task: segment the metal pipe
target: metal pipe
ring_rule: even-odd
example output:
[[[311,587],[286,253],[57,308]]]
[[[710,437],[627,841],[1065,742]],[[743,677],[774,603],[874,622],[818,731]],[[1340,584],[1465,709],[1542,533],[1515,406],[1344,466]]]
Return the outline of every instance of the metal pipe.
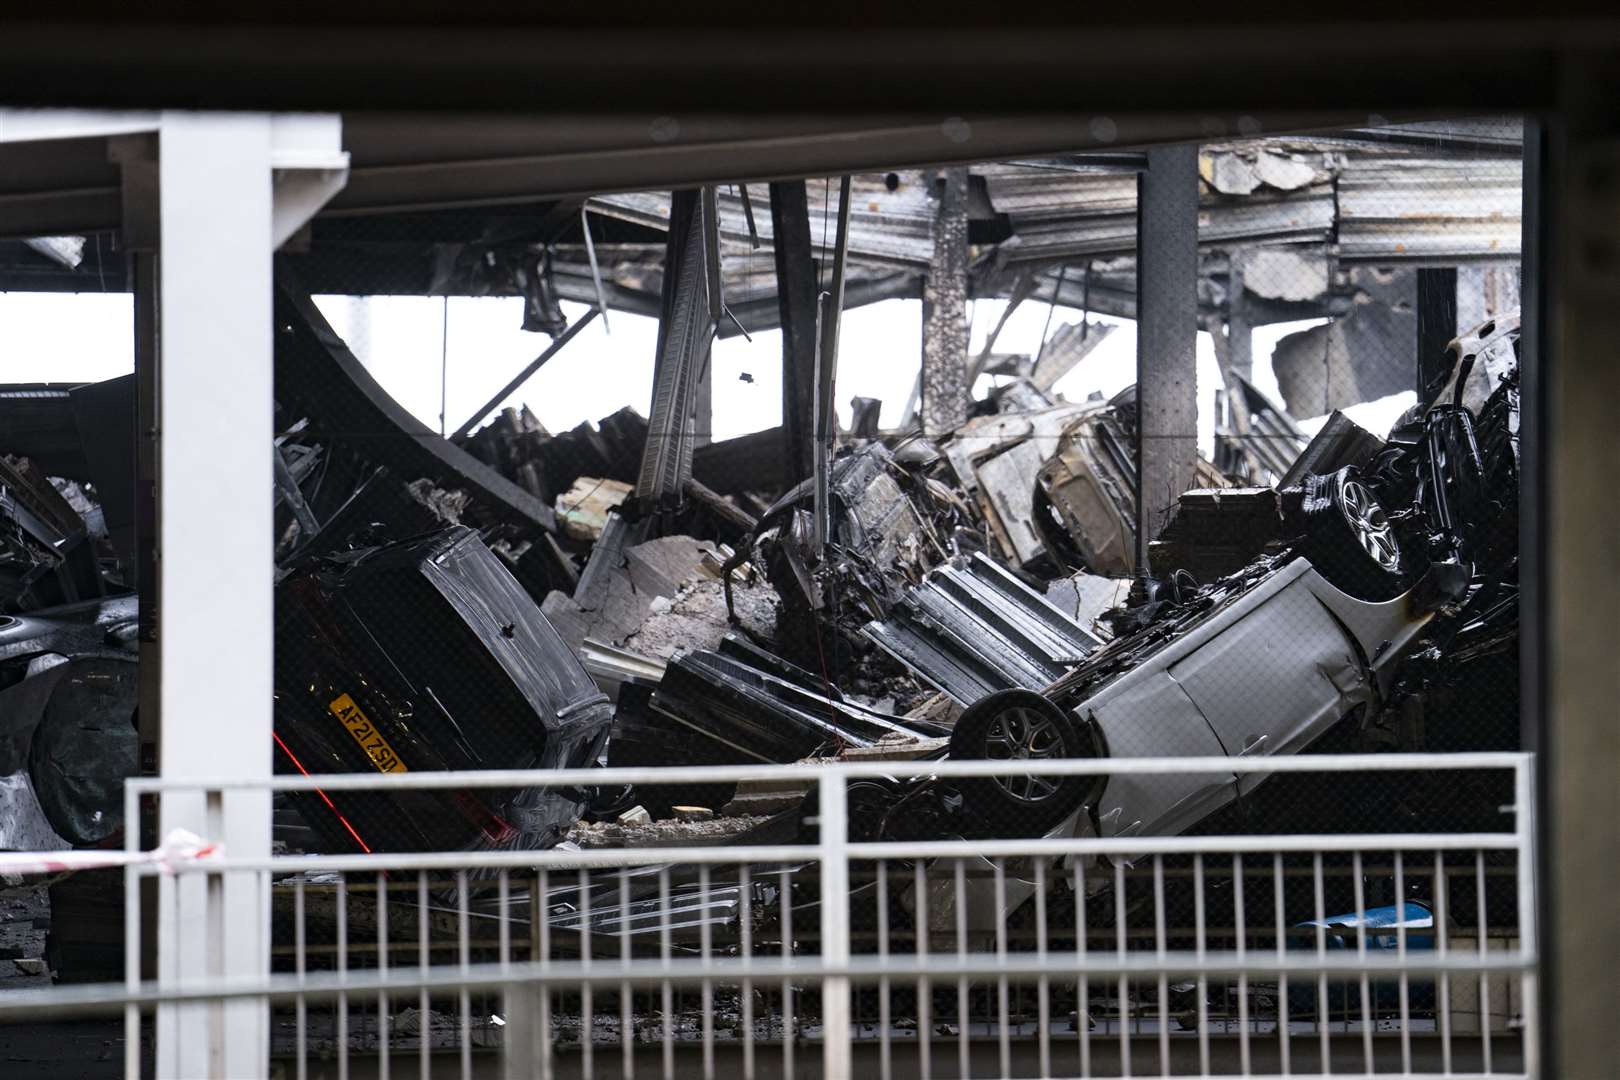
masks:
[[[384,977],[374,969],[357,969],[340,978],[335,972],[248,977],[161,988],[152,983],[132,996],[116,983],[9,991],[0,997],[0,1015],[10,1020],[38,1015],[61,1016],[115,1011],[131,1002],[142,1005],[264,998],[275,1001],[336,998],[339,994],[396,994],[415,989],[425,993],[502,988],[518,985],[577,987],[611,985],[657,987],[666,982],[699,985],[702,981],[777,980],[805,981],[842,977],[874,986],[884,978],[1037,978],[1043,974],[1085,972],[1096,977],[1307,974],[1334,977],[1424,975],[1524,974],[1535,969],[1535,960],[1509,951],[1491,951],[1485,961],[1472,952],[1409,957],[1404,965],[1391,955],[1372,955],[1358,962],[1351,950],[1333,950],[1320,960],[1312,951],[1279,958],[1225,952],[1208,954],[1201,963],[1193,952],[1169,952],[1162,960],[1148,951],[1128,951],[1122,956],[1096,952],[1011,953],[1005,961],[990,953],[936,954],[921,962],[896,952],[880,963],[875,956],[852,957],[846,964],[831,965],[814,958],[758,958],[746,965],[740,959],[674,959],[666,966],[655,961],[614,967],[595,962],[587,966],[575,961],[516,964],[505,970],[499,963],[472,964],[464,973],[457,965],[395,967]]]
[[[750,780],[812,780],[801,764],[458,771],[416,771],[395,774],[361,773],[322,775],[280,774],[253,780],[134,777],[125,783],[137,795],[195,791],[312,791],[489,788],[542,786],[705,783]],[[1058,776],[1211,774],[1314,773],[1515,770],[1534,756],[1518,752],[1343,754],[1276,757],[1188,757],[1018,760],[1018,775]],[[986,760],[919,760],[870,762],[826,761],[816,768],[837,770],[849,779],[944,777],[956,778],[1005,776],[1009,771],[1009,762]]]
[[[811,454],[813,484],[812,491],[813,549],[818,565],[823,557],[829,530],[828,511],[828,454],[824,452],[823,431],[823,398],[820,391],[824,364],[822,344],[827,293],[823,292],[818,295],[816,308],[814,369],[816,390],[812,405]]]
[[[701,208],[700,221],[704,270],[707,288],[707,299],[711,320],[718,324],[724,316],[724,306],[719,239],[719,220],[716,188],[711,185],[701,188]]]
[[[818,803],[821,883],[820,925],[822,961],[830,966],[843,965],[850,960],[849,864],[847,834],[846,782],[837,772],[827,772],[820,775]],[[845,978],[831,976],[822,983],[823,1049],[823,1076],[833,1080],[848,1080],[852,1069],[850,1039],[851,1001],[849,981]]]
[[[840,203],[835,243],[831,287],[818,296],[816,343],[816,379],[814,417],[814,543],[817,559],[821,559],[830,531],[827,472],[834,446],[833,397],[836,374],[841,314],[844,296],[851,204],[851,177],[846,175],[840,181]]]
[[[749,234],[751,248],[756,250],[762,246],[756,223],[752,204],[746,183],[738,184],[738,191]]]
[[[1034,361],[1034,366],[1038,367],[1048,342],[1050,327],[1059,299],[1067,270],[1067,263],[1060,265],[1057,281],[1054,287],[1042,333]],[[1086,328],[1082,325],[1082,340]],[[1089,284],[1089,272],[1087,280]]]
[[[1518,850],[1518,838],[1510,833],[1410,834],[1304,834],[1297,836],[1096,837],[993,841],[863,842],[848,845],[851,859],[954,859],[984,857],[1144,856],[1154,854],[1276,853],[1351,852],[1357,850],[1430,851]],[[519,867],[552,868],[655,866],[668,864],[791,863],[803,861],[808,853],[804,845],[782,845],[682,847],[631,849],[389,853],[287,856],[264,859],[221,856],[164,866],[144,865],[138,868],[140,876],[212,874],[236,870],[319,873],[374,872],[382,868],[425,870]]]

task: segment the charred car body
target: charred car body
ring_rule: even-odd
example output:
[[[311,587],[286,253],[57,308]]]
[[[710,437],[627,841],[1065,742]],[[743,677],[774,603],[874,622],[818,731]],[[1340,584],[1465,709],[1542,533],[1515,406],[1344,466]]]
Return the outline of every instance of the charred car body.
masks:
[[[1341,464],[1320,453],[1315,459],[1325,470],[1275,494],[1271,548],[1234,573],[1202,586],[1182,567],[1160,566],[1134,605],[1113,613],[1114,634],[1048,680],[1048,670],[1018,665],[1005,632],[974,652],[996,660],[992,678],[977,678],[957,660],[963,642],[983,638],[982,627],[940,598],[958,589],[961,567],[938,570],[887,619],[871,622],[865,633],[895,658],[967,707],[952,737],[952,755],[998,759],[1088,756],[1238,756],[1300,752],[1352,716],[1369,745],[1413,748],[1412,706],[1428,686],[1487,654],[1507,650],[1516,633],[1518,415],[1517,322],[1506,318],[1454,345],[1452,379],[1430,404],[1407,415],[1369,461]],[[1260,776],[1119,776],[1103,784],[1002,782],[1002,828],[1040,830],[1085,807],[1081,825],[1102,836],[1161,835],[1185,831],[1261,786]],[[1476,415],[1461,402],[1472,367],[1488,351],[1495,385]],[[1024,600],[1025,613],[1046,624],[1067,617],[1032,595]],[[918,814],[880,816],[909,829]],[[895,791],[892,802],[915,799],[913,791]],[[1071,622],[1071,640],[1087,632]]]
[[[394,543],[320,558],[286,576],[277,588],[276,740],[281,771],[404,773],[421,769],[572,768],[593,764],[605,744],[613,708],[528,595],[472,530],[460,527]],[[578,818],[583,799],[577,792],[557,790],[386,791],[302,795],[301,810],[327,850],[419,850],[551,845]]]

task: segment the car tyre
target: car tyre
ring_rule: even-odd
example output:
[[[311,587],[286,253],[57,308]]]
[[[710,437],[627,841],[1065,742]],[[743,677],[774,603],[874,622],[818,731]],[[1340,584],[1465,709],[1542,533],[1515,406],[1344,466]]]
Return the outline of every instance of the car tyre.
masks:
[[[1079,719],[1037,692],[1024,689],[1009,689],[990,694],[969,706],[958,719],[951,735],[949,757],[953,760],[1040,760],[1095,757],[1095,746]],[[966,807],[993,827],[996,835],[1042,835],[1071,815],[1084,802],[1096,779],[1088,776],[1024,776],[964,779],[959,786]]]
[[[1310,478],[1304,503],[1305,553],[1315,569],[1336,588],[1359,599],[1374,601],[1388,600],[1403,591],[1406,584],[1400,540],[1377,498],[1352,466],[1326,476]]]

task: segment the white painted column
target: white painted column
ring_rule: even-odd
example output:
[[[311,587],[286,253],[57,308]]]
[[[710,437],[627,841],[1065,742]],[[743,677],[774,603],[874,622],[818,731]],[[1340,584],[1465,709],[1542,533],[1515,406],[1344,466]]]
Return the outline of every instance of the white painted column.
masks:
[[[158,574],[162,644],[160,773],[164,778],[263,779],[272,774],[272,353],[272,119],[265,115],[169,114],[158,130],[161,221],[158,418],[161,500],[158,527]],[[269,974],[269,891],[255,874],[163,879],[158,953],[160,982],[173,986],[194,978]],[[268,1012],[263,1002],[248,1001],[161,1009],[158,1024],[159,1077],[257,1077],[268,1070]],[[252,792],[217,798],[166,795],[160,811],[160,834],[182,827],[224,844],[231,857],[268,857],[271,821],[268,793]]]

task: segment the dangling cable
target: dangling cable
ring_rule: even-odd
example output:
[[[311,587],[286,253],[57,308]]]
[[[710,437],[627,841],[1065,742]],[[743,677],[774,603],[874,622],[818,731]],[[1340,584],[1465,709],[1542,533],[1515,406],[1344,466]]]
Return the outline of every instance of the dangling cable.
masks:
[[[443,297],[442,316],[441,355],[441,407],[439,416],[440,424],[440,438],[445,437],[447,429],[446,424],[447,392],[447,353],[448,331],[448,293]]]
[[[610,335],[608,320],[608,310],[602,278],[589,224],[587,205],[581,204],[581,223],[587,255],[605,334]]]
[[[1060,265],[1059,274],[1055,285],[1034,363],[1037,370],[1047,343],[1048,335],[1055,310],[1058,305],[1062,286],[1066,275],[1067,263]],[[1083,326],[1081,335],[1085,335]]]

